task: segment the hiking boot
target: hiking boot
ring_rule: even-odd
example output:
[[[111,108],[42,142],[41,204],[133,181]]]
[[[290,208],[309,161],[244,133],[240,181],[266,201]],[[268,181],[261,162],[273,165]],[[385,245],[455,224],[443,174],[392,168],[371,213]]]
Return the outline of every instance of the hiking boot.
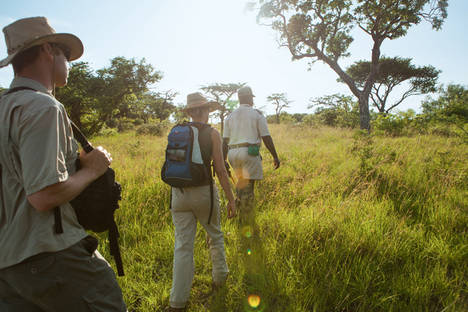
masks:
[[[212,288],[212,292],[216,292],[217,291],[226,285],[226,283],[229,273],[228,273],[225,278],[222,282],[214,282],[214,280],[211,284]]]
[[[224,286],[225,286],[225,283],[216,283],[212,282],[211,287],[212,285],[212,291],[213,293],[219,290]]]

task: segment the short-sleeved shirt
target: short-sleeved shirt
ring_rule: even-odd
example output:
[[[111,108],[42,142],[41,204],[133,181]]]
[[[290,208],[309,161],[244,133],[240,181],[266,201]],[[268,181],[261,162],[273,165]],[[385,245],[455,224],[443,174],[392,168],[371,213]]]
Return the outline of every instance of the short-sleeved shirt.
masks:
[[[16,77],[9,88],[28,87],[38,91],[23,90],[2,96],[0,100],[0,269],[8,267],[39,253],[59,251],[68,248],[86,236],[87,234],[78,222],[75,212],[69,203],[61,205],[62,222],[64,233],[56,234],[54,230],[54,210],[38,211],[27,201],[27,196],[59,182],[66,181],[75,171],[75,163],[79,147],[73,137],[69,119],[62,104],[49,94],[47,89],[37,81],[22,77]]]
[[[223,138],[229,138],[229,146],[246,143],[261,145],[262,139],[261,137],[270,135],[269,132],[266,119],[262,114],[251,106],[246,104],[242,104],[225,119]],[[258,180],[263,179],[262,159],[260,155],[254,156],[248,155],[248,147],[239,147],[234,149],[230,149],[228,155],[228,159],[236,175],[239,179]]]
[[[242,144],[242,143],[257,144],[261,145],[261,137],[270,135],[269,132],[266,119],[262,114],[251,106],[246,104],[242,104],[226,118],[224,126],[223,138],[229,138],[229,145]]]

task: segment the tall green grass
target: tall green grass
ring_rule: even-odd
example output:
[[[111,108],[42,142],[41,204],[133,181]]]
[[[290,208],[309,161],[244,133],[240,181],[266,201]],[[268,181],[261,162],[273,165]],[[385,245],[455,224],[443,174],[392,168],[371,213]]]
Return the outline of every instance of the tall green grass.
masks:
[[[188,311],[458,311],[468,311],[468,147],[458,140],[432,136],[422,136],[398,138],[372,137],[348,130],[271,125],[271,131],[282,162],[279,170],[273,170],[271,156],[263,149],[265,179],[256,186],[256,215],[251,230],[254,235],[248,238],[238,220],[227,220],[225,213],[222,219],[230,274],[226,287],[210,296],[211,267],[204,231],[198,230],[195,246],[196,271]],[[167,308],[171,282],[174,237],[169,205],[169,187],[160,180],[160,169],[163,162],[166,137],[136,136],[133,132],[116,136],[94,138],[94,143],[104,145],[113,155],[113,167],[123,188],[123,199],[117,215],[121,236],[120,240],[126,276],[118,279],[130,311],[163,311]],[[249,295],[257,295],[260,299],[259,307],[252,307],[248,300]],[[101,249],[111,262],[104,236],[101,236]]]

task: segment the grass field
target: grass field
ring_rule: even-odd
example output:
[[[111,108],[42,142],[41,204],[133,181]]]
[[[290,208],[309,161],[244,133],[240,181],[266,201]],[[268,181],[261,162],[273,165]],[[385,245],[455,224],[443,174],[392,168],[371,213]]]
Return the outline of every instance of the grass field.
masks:
[[[348,130],[303,128],[284,125],[271,125],[270,129],[282,162],[278,170],[273,170],[271,156],[263,149],[265,179],[255,188],[257,197],[255,223],[249,228],[242,227],[237,220],[227,220],[225,212],[222,219],[230,274],[226,287],[211,296],[211,267],[204,231],[198,229],[195,250],[196,271],[188,311],[468,311],[468,146],[455,139],[432,136],[418,136],[407,138],[370,137]],[[114,156],[113,166],[123,187],[123,200],[117,214],[121,235],[121,248],[127,276],[119,278],[129,311],[163,311],[167,308],[171,282],[174,237],[169,205],[169,187],[160,180],[160,172],[167,137],[136,136],[133,132],[110,137],[95,137],[93,143],[105,146]],[[100,248],[111,262],[103,235]]]

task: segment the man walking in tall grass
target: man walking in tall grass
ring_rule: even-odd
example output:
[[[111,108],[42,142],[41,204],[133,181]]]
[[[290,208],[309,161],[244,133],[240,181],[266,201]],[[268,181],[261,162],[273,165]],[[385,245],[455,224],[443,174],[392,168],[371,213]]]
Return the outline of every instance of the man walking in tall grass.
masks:
[[[254,187],[255,181],[263,179],[262,159],[259,150],[260,152],[261,140],[272,155],[275,169],[281,165],[271,136],[270,135],[266,119],[261,112],[253,108],[254,103],[253,100],[254,96],[249,86],[244,86],[238,90],[238,97],[240,106],[227,117],[225,123],[223,137],[224,141],[223,147],[224,157],[228,159],[235,172],[236,176],[238,180],[236,186],[236,205],[238,208],[240,217],[244,219],[251,213],[254,207]]]
[[[225,284],[229,270],[227,264],[224,243],[224,235],[221,229],[220,207],[218,191],[211,175],[211,167],[213,167],[223,190],[228,200],[227,211],[229,219],[236,215],[235,201],[224,164],[221,137],[219,133],[208,125],[209,113],[217,109],[219,104],[215,102],[210,102],[198,92],[187,95],[187,106],[183,109],[193,121],[182,126],[189,126],[193,135],[190,140],[193,142],[192,149],[188,156],[190,160],[200,157],[199,162],[205,173],[204,178],[196,181],[194,185],[179,187],[172,187],[171,194],[171,210],[172,218],[175,228],[175,240],[173,270],[173,280],[170,295],[170,306],[169,311],[186,311],[194,274],[194,244],[198,222],[202,225],[210,239],[210,254],[212,262],[212,285],[215,290]],[[180,149],[172,145],[172,149],[167,149],[167,155],[182,154]],[[172,133],[180,139],[182,130],[177,125]],[[183,165],[182,159],[176,159],[177,171],[180,172]]]
[[[0,311],[16,312],[79,311],[105,311],[122,312],[126,310],[121,291],[112,268],[96,250],[98,242],[94,237],[89,236],[79,223],[74,210],[69,202],[106,171],[111,163],[110,155],[100,147],[89,153],[80,153],[81,170],[75,171],[78,147],[73,137],[70,121],[63,105],[57,101],[53,95],[54,86],[66,86],[68,75],[68,62],[79,58],[83,52],[82,40],[72,34],[56,33],[43,16],[17,20],[3,29],[9,56],[0,62],[0,68],[12,63],[15,76],[9,90],[0,97]],[[60,211],[62,229],[59,224],[54,211]]]

